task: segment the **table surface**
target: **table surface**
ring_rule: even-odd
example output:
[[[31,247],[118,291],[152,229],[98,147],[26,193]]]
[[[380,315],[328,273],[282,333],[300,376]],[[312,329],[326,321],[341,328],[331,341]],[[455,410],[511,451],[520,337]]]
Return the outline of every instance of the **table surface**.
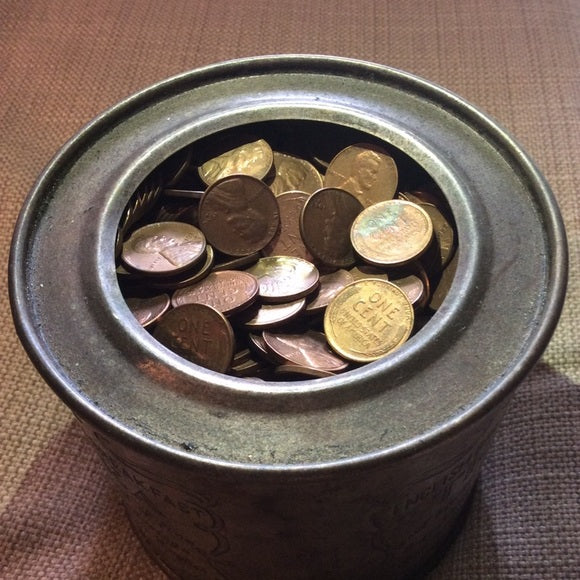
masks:
[[[0,213],[1,259],[6,268],[13,226],[25,196],[54,152],[87,121],[124,97],[159,80],[199,66],[238,57],[282,53],[318,53],[365,59],[409,71],[454,91],[489,114],[514,135],[547,178],[560,205],[569,237],[570,277],[566,304],[557,331],[541,360],[518,389],[485,462],[465,528],[430,577],[435,578],[579,578],[578,539],[580,535],[578,399],[580,376],[580,217],[577,180],[580,126],[580,2],[576,0],[377,0],[279,1],[171,0],[167,2],[97,0],[85,3],[72,0],[0,0],[0,172],[3,192]],[[12,325],[7,293],[0,293],[0,309],[5,323],[0,336],[0,578],[164,578],[135,538],[124,515],[120,501],[101,464],[70,413],[37,374],[19,342]]]

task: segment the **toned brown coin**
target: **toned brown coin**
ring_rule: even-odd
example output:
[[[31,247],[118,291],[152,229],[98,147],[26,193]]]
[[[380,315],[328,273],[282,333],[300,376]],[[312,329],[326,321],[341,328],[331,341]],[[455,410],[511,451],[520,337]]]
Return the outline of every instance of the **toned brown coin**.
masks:
[[[157,290],[170,291],[192,285],[206,277],[210,273],[214,259],[214,253],[212,247],[208,245],[206,248],[205,257],[202,264],[197,263],[191,268],[181,273],[174,276],[169,276],[157,278],[153,278],[147,281],[148,286]]]
[[[304,309],[306,301],[305,297],[291,302],[278,304],[263,304],[254,314],[252,318],[244,321],[243,325],[249,330],[254,331],[276,327],[293,319]]]
[[[131,297],[126,299],[126,303],[129,308],[141,326],[146,327],[157,321],[168,309],[170,305],[170,297],[166,294],[149,297]]]
[[[225,177],[236,174],[243,174],[252,176],[261,179],[265,177],[271,169],[273,161],[273,153],[267,142],[262,139],[243,144],[203,163],[199,168],[199,174],[201,178],[208,186]]]
[[[455,250],[455,233],[453,228],[449,222],[440,210],[432,204],[420,203],[420,207],[425,210],[431,219],[433,226],[433,230],[434,236],[437,242],[439,261],[439,268],[443,268],[448,264],[452,257]]]
[[[262,181],[248,175],[233,175],[217,181],[206,190],[200,202],[199,211],[199,226],[214,249],[231,256],[245,256],[261,250],[272,240],[278,229],[280,221],[278,204],[273,193]]]
[[[235,342],[232,327],[223,314],[211,307],[203,304],[186,304],[167,312],[160,320],[155,328],[153,334],[156,339],[172,351],[186,359],[202,366],[222,373],[227,371],[230,367],[233,356]]]
[[[312,256],[304,244],[300,231],[300,218],[303,207],[310,195],[301,191],[287,191],[277,196],[280,215],[280,228],[270,243],[263,249],[262,253],[266,256],[285,255],[298,257],[312,262]]]
[[[347,270],[340,269],[335,272],[326,274],[320,276],[320,287],[318,292],[314,298],[308,302],[305,309],[305,313],[310,314],[318,313],[323,311],[343,287],[354,281],[353,277]]]
[[[257,278],[260,286],[259,295],[264,302],[275,303],[282,303],[291,301],[305,296],[317,289],[319,282],[319,272],[313,264],[303,259],[291,256],[272,256],[262,258],[253,266],[245,270]]]
[[[382,148],[375,145],[362,143],[349,146],[338,153],[330,163],[324,178],[324,187],[335,187],[343,189],[354,195],[365,208],[379,202],[392,199],[395,193],[398,180],[398,174],[396,165],[392,157]]]
[[[370,362],[376,360],[400,347],[408,338],[413,328],[414,316],[413,307],[404,292],[391,282],[375,279],[366,279],[353,282],[341,290],[325,311],[324,328],[327,339],[333,350],[346,359],[358,362]]]
[[[227,271],[213,272],[196,284],[176,290],[173,294],[171,302],[174,307],[191,303],[201,303],[211,306],[227,316],[244,309],[253,303],[258,294],[259,287],[257,279],[249,273],[242,271]]]
[[[325,188],[317,191],[308,198],[302,211],[300,222],[300,231],[306,247],[316,259],[325,265],[340,268],[351,267],[355,262],[355,254],[349,238],[351,225],[363,208],[360,202],[351,194],[341,189],[333,188]]]
[[[397,199],[378,203],[365,209],[356,219],[352,225],[351,234],[352,245],[358,254],[366,261],[372,264],[394,266],[405,264],[421,255],[428,247],[433,235],[433,226],[428,214],[419,205],[406,201]]]
[[[153,275],[160,275],[175,274],[192,266],[204,256],[206,245],[206,239],[202,232],[195,226],[179,222],[161,222],[144,226],[136,230],[123,245],[122,258],[125,265],[134,270]]]
[[[336,355],[329,347],[324,334],[313,330],[308,330],[303,333],[287,333],[264,331],[263,336],[266,346],[278,359],[281,364],[289,363],[306,367],[334,372],[342,371],[348,366],[348,362]]]
[[[279,195],[285,192],[292,191],[302,191],[308,193],[312,193],[318,189],[322,188],[323,182],[322,177],[318,171],[312,164],[305,160],[295,156],[274,151],[273,157],[275,172],[275,177],[270,186],[275,195]]]

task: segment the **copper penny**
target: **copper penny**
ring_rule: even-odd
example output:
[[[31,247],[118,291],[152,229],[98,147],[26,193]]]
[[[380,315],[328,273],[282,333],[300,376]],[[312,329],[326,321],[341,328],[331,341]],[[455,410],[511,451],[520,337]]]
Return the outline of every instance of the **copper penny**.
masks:
[[[167,312],[158,323],[153,333],[154,337],[172,351],[186,359],[202,366],[222,373],[227,371],[230,367],[233,356],[235,339],[231,325],[223,315],[212,307],[202,304],[186,304]]]
[[[144,226],[136,230],[123,245],[122,258],[125,265],[134,270],[153,275],[160,275],[175,274],[189,268],[203,257],[206,246],[206,240],[202,232],[195,226],[179,222],[161,222]]]
[[[191,285],[203,279],[210,273],[214,259],[214,252],[210,245],[206,246],[205,258],[202,264],[197,263],[194,267],[174,276],[170,276],[148,279],[148,285],[152,288],[157,290],[170,291]]]
[[[262,253],[266,256],[285,255],[298,257],[312,262],[312,256],[304,244],[300,231],[300,218],[303,207],[310,195],[301,191],[288,191],[277,196],[280,214],[280,227],[273,239],[264,249]]]
[[[333,372],[338,372],[347,368],[348,362],[338,356],[329,348],[326,338],[323,333],[311,330],[301,333],[281,333],[269,331],[264,331],[263,336],[266,346],[278,359],[280,363],[284,364],[288,363]]]
[[[333,350],[346,359],[358,362],[370,362],[376,360],[400,347],[408,338],[413,328],[414,310],[405,293],[391,282],[375,279],[364,279],[349,284],[340,292],[326,309],[324,320],[324,329],[327,339]]]
[[[141,326],[147,327],[156,322],[168,309],[170,305],[170,297],[166,294],[149,297],[131,297],[126,299],[126,303],[129,308]]]
[[[278,229],[280,221],[278,204],[272,191],[260,180],[247,175],[232,175],[216,182],[206,190],[200,202],[199,211],[199,226],[214,249],[231,256],[245,256],[261,250],[272,240]]]
[[[305,297],[291,302],[279,304],[264,304],[255,312],[253,317],[248,320],[244,321],[244,326],[249,330],[258,330],[276,327],[293,319],[304,309],[306,301]]]
[[[264,178],[269,172],[272,166],[273,160],[273,153],[267,142],[262,139],[243,144],[203,163],[199,168],[199,175],[206,185],[212,185],[217,181],[225,177],[236,174],[243,174],[252,176],[258,179]]]
[[[432,204],[420,203],[420,207],[425,210],[431,219],[433,226],[433,230],[434,236],[437,242],[439,261],[439,267],[443,268],[448,264],[452,257],[455,250],[455,233],[453,228],[449,222],[440,210]]]
[[[433,226],[428,214],[418,205],[407,201],[396,199],[378,203],[365,209],[356,219],[352,225],[351,234],[352,245],[358,254],[366,261],[372,264],[394,266],[405,264],[421,255],[428,247],[433,235]]]
[[[308,193],[312,193],[323,186],[323,181],[322,177],[318,171],[310,162],[295,156],[274,151],[273,154],[273,159],[275,171],[275,177],[270,186],[275,195],[279,195],[285,192],[292,191],[302,191]]]
[[[396,165],[392,157],[382,148],[375,145],[362,143],[349,146],[338,153],[330,163],[324,178],[324,187],[335,187],[343,189],[354,195],[365,208],[379,202],[392,199],[395,193],[398,180],[398,174]]]
[[[286,364],[284,365],[280,365],[274,368],[274,377],[283,380],[302,380],[322,378],[330,377],[335,375],[335,373],[320,369],[315,369],[298,365]]]
[[[335,272],[326,274],[320,276],[320,287],[318,293],[312,300],[308,302],[305,309],[305,313],[310,314],[318,313],[323,311],[343,287],[354,281],[353,275],[344,269],[340,269]]]
[[[259,285],[257,279],[249,273],[242,271],[227,270],[219,272],[213,272],[196,284],[176,290],[173,294],[171,302],[174,307],[191,303],[199,303],[211,306],[226,316],[240,311],[252,304],[258,295]]]
[[[414,262],[408,266],[391,270],[390,280],[405,292],[411,303],[415,308],[423,308],[428,302],[430,295],[430,289],[429,280],[423,267],[418,262]]]
[[[300,230],[305,245],[314,257],[325,265],[340,268],[351,267],[355,262],[355,255],[349,236],[351,225],[363,208],[360,202],[351,194],[341,189],[333,188],[325,188],[317,191],[309,197],[303,208],[300,223]]]
[[[281,303],[292,301],[307,295],[317,289],[319,282],[319,272],[313,264],[303,259],[291,256],[272,256],[262,258],[253,266],[245,270],[257,278],[260,286],[259,295],[264,302]]]

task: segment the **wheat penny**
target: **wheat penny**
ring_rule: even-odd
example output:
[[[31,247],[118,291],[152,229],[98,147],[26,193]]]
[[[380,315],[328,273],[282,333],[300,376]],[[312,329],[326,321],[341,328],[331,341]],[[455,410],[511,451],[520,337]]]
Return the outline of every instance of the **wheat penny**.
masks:
[[[243,310],[252,304],[257,297],[259,288],[258,280],[249,273],[242,271],[226,270],[211,273],[198,283],[176,290],[173,294],[171,301],[174,307],[192,303],[199,303],[211,306],[227,316]]]
[[[324,265],[339,268],[346,268],[352,266],[355,262],[356,257],[350,239],[350,229],[355,219],[362,211],[363,207],[356,197],[346,191],[336,188],[324,188],[317,191],[308,198],[303,208],[300,221],[300,230],[305,245],[313,256]]]
[[[153,333],[154,337],[172,351],[186,359],[201,366],[220,372],[225,372],[230,368],[233,356],[235,340],[232,327],[223,314],[210,306],[202,304],[186,304],[168,311],[158,323]]]
[[[334,187],[344,189],[356,197],[365,208],[379,202],[392,199],[396,191],[398,180],[397,167],[392,157],[382,148],[375,145],[362,143],[349,146],[338,153],[331,161],[324,178],[324,187]]]
[[[405,264],[421,255],[428,247],[433,235],[433,226],[429,215],[418,205],[404,200],[396,199],[378,203],[365,209],[353,222],[351,232],[351,242],[357,253],[366,261],[372,264],[386,266],[396,266]]]
[[[272,256],[262,258],[253,266],[245,270],[256,277],[259,283],[259,295],[264,302],[275,303],[283,303],[298,299],[308,295],[318,287],[319,281],[319,272],[313,264],[303,259],[291,256]]]
[[[207,188],[200,202],[199,209],[199,226],[212,246],[221,252],[230,256],[246,256],[261,250],[271,241],[278,230],[280,221],[279,208],[275,197],[270,188],[261,181],[248,175],[233,175],[222,179]]]
[[[126,266],[136,271],[153,275],[172,275],[192,267],[196,263],[204,256],[206,247],[206,238],[199,229],[192,225],[179,222],[161,222],[147,225],[137,229],[123,245],[122,254],[122,259]]]
[[[347,360],[364,363],[376,360],[400,347],[409,337],[413,327],[414,317],[413,307],[404,292],[391,282],[375,279],[366,279],[353,282],[340,291],[326,310],[324,318],[324,330],[331,348]]]
[[[263,179],[270,171],[273,161],[273,153],[268,143],[263,139],[259,139],[239,146],[223,153],[207,161],[200,166],[198,170],[201,178],[204,182],[208,186],[225,177],[236,174],[243,174],[252,176],[258,179]]]
[[[126,299],[126,303],[129,308],[141,326],[147,327],[155,323],[167,311],[170,306],[170,297],[166,294],[147,297],[130,297]]]
[[[307,193],[311,193],[323,187],[323,181],[322,177],[318,171],[310,162],[295,156],[274,151],[273,158],[275,173],[274,179],[270,186],[272,190],[277,196],[285,192],[292,191],[302,191]]]

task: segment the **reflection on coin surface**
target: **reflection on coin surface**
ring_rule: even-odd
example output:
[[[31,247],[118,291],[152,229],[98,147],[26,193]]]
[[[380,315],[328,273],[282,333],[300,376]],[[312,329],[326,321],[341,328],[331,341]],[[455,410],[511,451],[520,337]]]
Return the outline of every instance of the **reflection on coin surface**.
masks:
[[[275,367],[273,372],[275,377],[279,380],[304,380],[329,377],[336,375],[333,372],[320,369],[315,369],[299,365],[287,364]]]
[[[309,162],[293,155],[277,152],[273,152],[274,165],[276,174],[274,180],[270,186],[275,195],[279,195],[285,192],[298,190],[308,193],[312,193],[322,187],[323,181],[321,176],[317,169]]]
[[[356,197],[365,208],[373,204],[393,198],[398,181],[398,174],[396,165],[392,157],[382,148],[375,145],[363,143],[349,146],[338,153],[330,163],[324,178],[324,187],[336,187],[346,190]]]
[[[343,287],[354,281],[353,277],[347,270],[340,269],[335,272],[320,276],[320,287],[318,292],[314,298],[308,302],[304,312],[311,314],[321,312],[327,307],[330,302]]]
[[[150,274],[160,275],[175,274],[192,266],[203,256],[206,246],[206,240],[202,232],[195,226],[179,222],[161,222],[147,225],[137,229],[123,245],[122,258],[125,264],[131,269]]]
[[[400,347],[408,338],[413,328],[414,316],[413,308],[404,292],[391,282],[372,279],[366,279],[353,282],[341,290],[325,311],[324,328],[329,343],[336,352],[348,360],[359,362],[370,362],[376,360]]]
[[[209,243],[216,249],[231,256],[245,256],[261,250],[272,240],[278,229],[280,220],[278,204],[273,193],[262,181],[248,175],[232,175],[216,182],[206,190],[200,202],[199,211],[199,227],[204,233]]]
[[[306,301],[305,297],[291,302],[278,304],[263,304],[257,311],[251,319],[244,321],[244,326],[251,330],[258,330],[276,327],[293,319],[304,309]]]
[[[301,191],[287,191],[277,196],[277,201],[279,206],[280,218],[280,227],[273,239],[263,250],[264,256],[286,255],[302,258],[312,262],[312,257],[304,244],[300,231],[300,218],[303,207],[310,195]]]
[[[234,346],[234,335],[231,325],[224,316],[212,307],[202,304],[185,304],[167,312],[158,323],[153,333],[157,340],[177,354],[190,361],[210,369],[220,372],[226,372],[230,367],[233,356]]]
[[[125,302],[141,326],[146,327],[157,321],[168,309],[170,305],[170,297],[166,294],[143,298],[137,297],[127,298]]]
[[[219,272],[213,272],[196,284],[176,290],[173,295],[171,302],[174,307],[190,303],[201,303],[211,306],[225,315],[233,314],[249,306],[257,296],[259,287],[257,279],[248,272],[227,270]]]
[[[242,145],[226,152],[202,164],[199,168],[199,175],[206,185],[211,185],[220,179],[235,174],[244,174],[260,179],[264,178],[271,169],[273,161],[273,154],[271,148],[265,140],[259,139]]]
[[[313,264],[300,258],[289,256],[273,256],[262,258],[253,266],[245,270],[257,278],[260,286],[259,294],[264,302],[280,303],[298,299],[311,293],[318,287],[319,279],[319,272]]]
[[[289,363],[328,371],[337,372],[343,370],[348,366],[348,362],[339,357],[330,349],[323,333],[311,330],[301,333],[282,333],[270,331],[264,331],[263,336],[266,346],[278,359],[281,364]]]
[[[363,209],[361,203],[351,194],[341,189],[333,188],[325,188],[317,191],[309,197],[303,208],[300,223],[300,229],[304,243],[313,256],[325,265],[340,268],[351,267],[355,261],[355,254],[351,244],[349,235],[351,226],[356,217]]]
[[[402,200],[397,199],[378,203],[365,209],[356,219],[352,225],[351,234],[352,244],[358,254],[366,261],[372,264],[394,266],[404,264],[421,255],[427,248],[432,238],[433,232],[433,225],[427,213],[419,205]]]

